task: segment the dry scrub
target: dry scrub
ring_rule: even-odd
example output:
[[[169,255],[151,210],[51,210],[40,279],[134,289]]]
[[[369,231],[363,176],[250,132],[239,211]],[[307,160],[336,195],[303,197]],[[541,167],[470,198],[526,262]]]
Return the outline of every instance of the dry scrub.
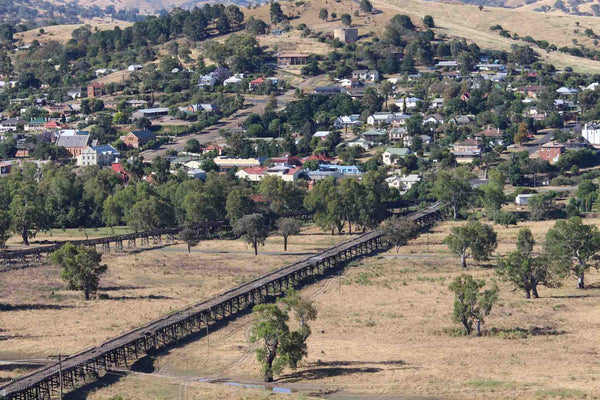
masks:
[[[576,290],[574,280],[566,279],[561,289],[540,289],[541,299],[527,301],[521,292],[513,290],[509,284],[500,282],[500,300],[490,315],[484,328],[488,335],[480,338],[459,336],[451,319],[453,297],[447,288],[451,280],[462,272],[458,259],[449,254],[442,241],[454,223],[450,221],[419,237],[397,255],[392,251],[364,260],[346,269],[341,278],[333,277],[303,290],[303,294],[315,299],[320,316],[312,325],[313,334],[309,340],[309,356],[297,371],[287,371],[276,384],[295,389],[325,390],[336,389],[350,393],[428,395],[456,398],[590,398],[600,395],[597,381],[600,377],[597,350],[600,339],[597,330],[600,320],[597,299],[600,295],[600,276],[594,269],[589,275],[591,287],[585,290]],[[172,351],[159,359],[160,370],[171,375],[260,380],[259,367],[247,342],[247,330],[251,316],[237,320],[225,329],[211,334],[210,345],[203,339]],[[514,249],[519,226],[506,229],[495,225],[501,243],[497,252],[505,253]],[[472,264],[468,272],[489,282],[497,276],[490,266]],[[553,222],[528,223],[539,242]]]

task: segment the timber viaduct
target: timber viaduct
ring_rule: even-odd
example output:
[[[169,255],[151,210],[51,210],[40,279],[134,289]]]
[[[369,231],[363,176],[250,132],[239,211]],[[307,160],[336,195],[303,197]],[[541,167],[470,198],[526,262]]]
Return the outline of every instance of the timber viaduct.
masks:
[[[278,269],[229,290],[204,301],[154,321],[146,325],[109,340],[96,347],[88,349],[64,359],[60,372],[58,363],[40,369],[0,387],[0,395],[12,400],[50,399],[57,393],[61,385],[66,388],[72,388],[93,378],[95,373],[109,370],[114,367],[128,367],[129,363],[147,353],[150,349],[162,347],[195,333],[226,317],[234,315],[259,303],[264,302],[267,297],[282,295],[288,288],[296,286],[313,277],[324,275],[347,262],[360,257],[388,247],[379,231],[371,231],[339,244],[307,258]],[[446,215],[438,202],[426,208],[408,215],[421,229],[427,228]]]

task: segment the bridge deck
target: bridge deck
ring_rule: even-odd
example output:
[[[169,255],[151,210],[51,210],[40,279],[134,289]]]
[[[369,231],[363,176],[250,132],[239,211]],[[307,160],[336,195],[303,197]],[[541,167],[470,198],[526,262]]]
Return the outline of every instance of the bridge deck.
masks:
[[[381,237],[381,233],[377,231],[371,231],[332,247],[312,256],[273,271],[215,296],[211,298],[161,318],[143,326],[111,339],[97,347],[85,350],[64,360],[62,364],[62,372],[92,364],[98,359],[106,355],[128,346],[134,345],[148,336],[182,323],[192,317],[208,313],[217,308],[256,291],[274,284],[287,277],[291,276],[319,263],[337,256],[360,245],[371,242]],[[33,387],[40,382],[51,379],[57,374],[57,363],[38,370],[0,388],[0,396],[3,391],[10,398],[12,393],[18,393]],[[440,203],[436,203],[423,210],[412,213],[406,217],[416,221],[439,214]]]

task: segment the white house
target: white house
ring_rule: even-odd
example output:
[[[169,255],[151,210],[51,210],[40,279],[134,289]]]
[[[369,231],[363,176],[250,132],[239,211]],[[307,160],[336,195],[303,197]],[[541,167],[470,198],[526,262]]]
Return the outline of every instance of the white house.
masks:
[[[232,76],[224,80],[224,83],[223,81],[224,86],[235,85],[239,84],[243,81],[242,80],[243,77],[237,75],[233,76]]]
[[[99,146],[89,146],[83,149],[80,154],[77,158],[77,166],[109,166],[114,162],[116,158],[120,156],[120,152],[110,145],[101,145]]]
[[[186,172],[186,173],[190,178],[195,179],[205,180],[207,176],[207,173],[203,170],[198,168],[196,169],[191,169]]]
[[[440,125],[444,123],[444,121],[443,116],[442,116],[439,114],[435,114],[429,116],[423,120],[423,125],[431,124],[436,125]]]
[[[367,124],[371,126],[380,125],[387,125],[392,123],[394,119],[394,114],[387,112],[376,112],[368,117],[367,120]]]
[[[378,71],[376,70],[354,70],[352,73],[352,77],[353,79],[357,79],[363,81],[369,81],[374,82],[379,80],[380,76]]]
[[[386,182],[390,188],[391,187],[399,189],[402,194],[410,190],[416,184],[422,180],[417,174],[409,174],[411,175],[401,176],[394,175],[387,178]]]
[[[17,130],[17,127],[19,123],[23,123],[24,122],[16,118],[11,118],[0,122],[0,132],[6,132],[13,131]]]
[[[217,80],[213,73],[209,73],[211,74],[204,75],[198,78],[198,86],[201,87],[211,87],[215,85],[217,81]]]
[[[444,104],[444,99],[442,98],[435,98],[431,101],[430,106],[431,107],[429,108],[434,109],[442,108]]]
[[[358,114],[352,114],[354,115],[345,116],[341,116],[336,119],[334,123],[334,127],[337,129],[346,129],[346,131],[349,127],[351,129],[355,127],[358,127],[362,125],[362,121],[360,119],[360,115]]]
[[[562,95],[576,95],[579,91],[578,89],[565,87],[562,87],[558,89],[557,88],[556,92]]]
[[[582,137],[590,143],[595,146],[600,145],[600,123],[596,122],[586,123],[582,131]]]
[[[143,65],[139,64],[131,64],[133,65],[129,65],[127,69],[130,73],[131,72],[137,71],[143,69]]]
[[[372,142],[367,140],[363,138],[360,138],[350,141],[346,144],[349,147],[360,147],[364,149],[365,150],[369,150],[372,145]]]
[[[78,89],[72,89],[67,92],[67,95],[73,99],[79,98],[82,96],[82,92],[80,88]]]
[[[388,137],[389,141],[394,142],[403,142],[403,144],[405,140],[408,136],[408,132],[405,128],[399,127],[397,128],[392,128],[388,130]]]
[[[587,86],[584,90],[592,90],[592,91],[596,89],[596,87],[600,85],[600,83],[596,82],[593,83]]]
[[[401,157],[399,158],[404,157],[410,154],[410,149],[406,148],[394,148],[388,147],[382,155],[382,160],[385,166],[386,165],[391,165],[395,163],[395,159]]]
[[[313,134],[313,137],[321,138],[322,140],[326,140],[328,136],[330,133],[330,131],[318,131]]]
[[[251,167],[240,169],[235,175],[240,179],[246,179],[257,182],[262,180],[266,176],[270,175],[277,176],[283,180],[290,182],[298,180],[303,171],[301,167],[276,166],[270,168],[258,166],[260,167]]]
[[[515,197],[515,204],[521,206],[529,205],[528,204],[528,202],[531,197],[535,195],[536,194],[520,194]]]
[[[397,99],[395,104],[401,111],[405,111],[416,107],[424,100],[414,97],[409,97],[405,98]]]

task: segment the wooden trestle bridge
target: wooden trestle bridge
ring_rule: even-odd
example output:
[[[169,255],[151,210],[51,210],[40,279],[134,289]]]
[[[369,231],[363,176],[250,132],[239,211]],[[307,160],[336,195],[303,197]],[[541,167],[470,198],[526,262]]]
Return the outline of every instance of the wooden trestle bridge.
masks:
[[[231,229],[228,220],[217,220],[207,222],[197,223],[168,228],[90,239],[69,241],[73,244],[98,247],[102,252],[106,253],[111,251],[111,246],[117,252],[136,248],[139,242],[140,247],[173,243],[181,231],[188,227],[197,231],[200,237],[208,239],[221,236],[222,233]],[[0,252],[0,265],[21,264],[27,264],[29,260],[40,261],[43,255],[47,255],[61,248],[67,241],[59,241],[53,244],[16,250],[11,250]],[[306,211],[294,211],[283,215],[283,217],[307,221],[313,214]],[[267,215],[267,218],[276,218],[272,215]]]
[[[69,241],[73,244],[98,247],[99,245],[102,252],[110,252],[112,246],[116,252],[122,251],[126,248],[136,248],[138,241],[140,246],[158,245],[163,243],[163,238],[166,243],[171,243],[175,241],[177,234],[187,227],[194,229],[203,237],[209,238],[222,233],[222,231],[229,230],[230,226],[228,220],[219,220],[174,227],[105,237],[90,239]],[[51,245],[34,247],[24,249],[0,252],[0,263],[10,264],[15,262],[26,263],[29,259],[40,260],[44,254],[49,254],[61,248],[67,241],[60,241]]]
[[[58,394],[61,379],[63,388],[71,389],[93,378],[96,373],[119,367],[127,367],[132,362],[145,354],[151,349],[160,348],[206,328],[215,322],[265,301],[269,297],[282,295],[288,288],[296,286],[311,278],[324,275],[349,261],[385,248],[389,246],[379,231],[372,231],[332,247],[310,257],[278,269],[232,289],[107,341],[99,346],[81,352],[63,360],[60,369],[58,363],[45,367],[11,382],[0,388],[0,395],[12,400],[50,399]],[[420,211],[407,215],[422,229],[430,226],[445,216],[444,210],[436,203]]]

